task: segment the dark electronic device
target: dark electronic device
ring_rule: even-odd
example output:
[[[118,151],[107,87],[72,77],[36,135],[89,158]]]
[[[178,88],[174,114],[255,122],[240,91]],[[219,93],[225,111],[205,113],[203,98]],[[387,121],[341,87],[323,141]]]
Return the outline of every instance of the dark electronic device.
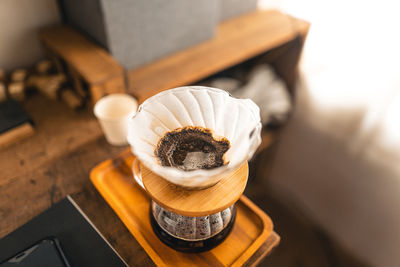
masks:
[[[32,135],[34,132],[33,122],[27,113],[25,112],[20,104],[14,100],[11,99],[0,103],[0,148],[4,147],[11,144],[19,141],[27,137]]]
[[[0,263],[0,267],[40,267],[44,266],[61,267],[71,267],[67,260],[61,248],[59,241],[55,238],[48,238],[42,240],[12,257],[4,262]]]
[[[28,222],[6,236],[0,239],[0,262],[7,265],[0,264],[0,267],[19,266],[33,266],[48,267],[69,266],[122,267],[126,267],[126,264],[83,212],[71,197],[67,197],[54,205]],[[54,260],[55,264],[25,265],[21,265],[22,261],[32,260],[44,254],[50,257],[46,260]],[[11,259],[22,259],[19,265],[9,265]],[[69,265],[62,262],[66,255]]]

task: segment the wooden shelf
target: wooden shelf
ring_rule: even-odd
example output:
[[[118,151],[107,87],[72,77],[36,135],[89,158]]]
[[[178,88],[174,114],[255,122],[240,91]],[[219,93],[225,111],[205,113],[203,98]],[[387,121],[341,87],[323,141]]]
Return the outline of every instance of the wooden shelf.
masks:
[[[139,68],[128,71],[128,79],[129,92],[135,95],[141,103],[147,98],[163,90],[191,84],[264,53],[276,50],[273,56],[275,69],[289,87],[293,84],[299,58],[309,27],[309,23],[295,18],[275,10],[258,10],[221,23],[218,27],[216,36],[212,39]],[[91,42],[90,40],[68,26],[58,26],[43,30],[40,35],[47,52],[64,62],[75,73],[88,84],[94,103],[105,94],[125,91],[123,68],[102,48]],[[258,151],[262,150],[270,145],[274,140],[274,134],[270,132],[264,132],[262,136],[263,141]]]
[[[123,73],[123,69],[119,64],[107,51],[95,44],[72,28],[68,26],[62,25],[42,30],[40,33],[40,37],[44,45],[60,56],[68,64],[75,68],[84,79],[91,83],[100,83]]]
[[[277,71],[290,86],[293,75],[293,71],[296,67],[301,49],[309,28],[309,23],[292,17],[275,10],[259,10],[225,21],[218,26],[217,33],[214,38],[141,67],[127,71],[128,91],[137,96],[140,102],[153,95],[163,90],[191,84],[261,54],[297,39],[299,40],[292,48],[286,51],[287,57],[280,58],[277,63]],[[65,63],[69,72],[76,74],[76,79],[82,79],[88,85],[94,103],[105,94],[120,92],[125,92],[124,69],[102,48],[92,42],[87,38],[68,26],[62,25],[40,31],[40,36],[46,52],[57,61]]]
[[[64,25],[57,26],[45,29],[40,32],[40,38],[48,56],[54,60],[59,71],[67,71],[78,84],[82,81],[88,85],[92,99],[94,103],[106,94],[115,93],[124,93],[126,89],[124,74],[124,69],[120,65],[106,50],[95,44],[72,28]]]
[[[275,10],[259,10],[221,23],[214,38],[190,48],[176,53],[152,63],[128,72],[128,81],[129,91],[137,96],[140,102],[153,95],[163,90],[190,84],[205,78],[244,61],[290,41],[298,37],[304,39],[308,32],[309,24],[306,22],[292,17]]]

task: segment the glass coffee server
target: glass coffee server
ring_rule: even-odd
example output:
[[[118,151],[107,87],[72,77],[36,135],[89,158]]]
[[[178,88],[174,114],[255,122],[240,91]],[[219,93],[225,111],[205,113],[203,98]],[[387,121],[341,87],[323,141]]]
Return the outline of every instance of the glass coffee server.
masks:
[[[211,187],[200,190],[191,190],[181,187],[173,185],[164,179],[153,173],[136,160],[133,167],[133,171],[135,179],[147,193],[152,198],[150,212],[150,220],[153,230],[159,239],[167,245],[177,250],[185,252],[202,252],[213,248],[225,240],[234,226],[236,215],[236,211],[235,202],[239,199],[245,188],[247,182],[248,172],[248,166],[246,162],[233,172],[225,174],[219,183]]]

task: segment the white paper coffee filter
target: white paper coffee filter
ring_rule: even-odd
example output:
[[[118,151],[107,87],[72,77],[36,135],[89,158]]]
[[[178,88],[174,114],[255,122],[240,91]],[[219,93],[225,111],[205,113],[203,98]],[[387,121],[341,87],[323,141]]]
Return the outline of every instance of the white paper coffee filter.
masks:
[[[226,92],[220,89],[196,86],[182,87],[164,91],[148,99],[140,105],[138,111],[129,123],[128,132],[128,140],[136,157],[149,169],[171,182],[178,185],[195,188],[211,186],[221,179],[220,173],[236,170],[244,161],[250,159],[261,142],[261,127],[259,109],[255,103],[248,99],[237,99],[232,97]],[[203,169],[191,171],[185,171],[172,167],[162,166],[155,154],[155,150],[159,141],[166,133],[187,126],[200,126],[212,130],[215,135],[226,137],[230,142],[231,148],[225,153],[225,161],[230,163],[220,167],[208,170]]]

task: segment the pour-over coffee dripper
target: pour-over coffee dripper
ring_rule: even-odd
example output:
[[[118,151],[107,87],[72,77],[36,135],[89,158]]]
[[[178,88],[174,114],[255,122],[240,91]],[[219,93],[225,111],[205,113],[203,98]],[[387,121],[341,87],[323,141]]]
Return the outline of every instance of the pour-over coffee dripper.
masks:
[[[129,122],[128,133],[128,141],[131,145],[132,151],[142,164],[170,182],[184,187],[196,189],[203,188],[216,184],[221,178],[220,174],[231,171],[237,168],[245,161],[250,159],[261,142],[261,127],[259,107],[249,99],[237,99],[231,96],[225,91],[219,89],[199,86],[188,86],[167,90],[151,97],[140,105],[137,112]],[[210,130],[217,138],[224,137],[230,141],[230,149],[225,153],[224,158],[227,164],[218,168],[206,170],[202,169],[190,171],[185,171],[172,167],[162,166],[155,153],[158,143],[167,133],[186,126],[200,127]]]
[[[234,204],[243,192],[246,185],[248,174],[247,160],[252,156],[261,141],[261,125],[258,107],[249,99],[235,99],[224,91],[215,88],[201,87],[195,87],[184,87],[168,90],[154,96],[145,101],[139,108],[137,113],[130,122],[128,140],[137,159],[133,167],[135,180],[148,192],[152,199],[150,216],[153,229],[159,238],[168,245],[178,250],[189,252],[198,252],[210,249],[220,243],[226,238],[233,226],[236,212]],[[163,166],[155,153],[160,140],[168,133],[187,126],[196,127],[209,130],[217,138],[223,137],[230,141],[230,147],[224,156],[225,165],[211,169],[202,169],[187,171],[169,166]]]

